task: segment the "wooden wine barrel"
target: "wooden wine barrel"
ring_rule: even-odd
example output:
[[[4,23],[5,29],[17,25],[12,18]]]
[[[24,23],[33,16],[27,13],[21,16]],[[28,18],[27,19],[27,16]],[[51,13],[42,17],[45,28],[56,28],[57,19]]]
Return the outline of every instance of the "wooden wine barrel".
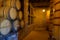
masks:
[[[53,20],[53,25],[58,26],[60,26],[60,19],[57,19]]]
[[[6,0],[5,2],[5,6],[12,7],[16,6],[15,5],[16,0]]]
[[[3,12],[4,14],[3,10],[4,12],[4,7],[1,7],[0,10],[0,17],[3,17],[4,16]]]
[[[55,2],[54,7],[55,10],[60,9],[60,3],[57,2],[57,5]]]
[[[0,30],[2,35],[6,35],[10,32],[11,28],[11,24],[9,20],[5,19],[1,22],[1,25]]]
[[[4,6],[4,18],[8,18],[8,14],[10,7],[6,6],[5,8]]]
[[[60,11],[59,11],[55,13],[54,16],[54,17],[59,17],[60,15]],[[57,16],[57,15],[58,15],[59,16]]]
[[[22,11],[19,11],[19,19],[22,20],[23,14],[22,16]]]
[[[54,0],[54,8],[56,9],[60,9],[60,0],[56,0],[58,1]]]
[[[21,28],[25,27],[24,26],[24,21],[22,19],[20,26],[21,24]]]
[[[54,26],[53,33],[56,40],[60,40],[60,0],[54,0],[54,6],[55,12],[54,10],[53,20],[52,18],[53,22],[52,20],[53,24],[53,28]]]
[[[9,15],[12,20],[13,20],[17,18],[17,12],[15,8],[10,8],[8,15],[9,13],[8,17]]]
[[[60,0],[54,0],[53,0],[54,4],[58,2],[59,1],[60,1]]]
[[[6,6],[10,7],[11,5],[11,0],[7,0],[4,2],[4,6]]]
[[[21,4],[19,0],[16,0],[16,8],[19,10],[21,8]]]
[[[3,0],[0,0],[0,6],[1,8],[3,4]]]
[[[11,7],[15,7],[16,1],[17,0],[11,0]]]
[[[20,28],[19,21],[17,20],[15,20],[13,24],[14,25],[14,29],[17,30],[18,28],[19,26]]]
[[[59,32],[60,34],[59,29],[60,29],[59,26],[54,26],[54,27],[52,31],[54,38],[57,40],[59,39]]]
[[[8,16],[8,12],[10,8],[6,6],[7,7],[1,7],[0,10],[0,17],[2,17],[7,18]]]

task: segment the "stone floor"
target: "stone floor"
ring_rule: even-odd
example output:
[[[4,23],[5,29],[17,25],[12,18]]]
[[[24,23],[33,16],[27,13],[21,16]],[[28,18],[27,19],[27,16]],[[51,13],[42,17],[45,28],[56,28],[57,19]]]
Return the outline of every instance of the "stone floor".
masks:
[[[44,30],[40,31],[33,31],[22,40],[48,40],[49,35],[47,31],[42,31]]]

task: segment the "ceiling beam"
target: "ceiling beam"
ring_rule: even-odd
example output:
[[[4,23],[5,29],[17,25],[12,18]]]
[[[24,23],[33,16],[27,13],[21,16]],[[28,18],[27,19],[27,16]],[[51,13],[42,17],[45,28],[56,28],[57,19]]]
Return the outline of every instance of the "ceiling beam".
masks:
[[[47,7],[51,4],[49,3],[45,3],[47,2],[43,3],[32,3],[33,7],[46,7],[47,5]]]
[[[30,0],[31,3],[35,3],[44,2],[50,2],[50,0]]]

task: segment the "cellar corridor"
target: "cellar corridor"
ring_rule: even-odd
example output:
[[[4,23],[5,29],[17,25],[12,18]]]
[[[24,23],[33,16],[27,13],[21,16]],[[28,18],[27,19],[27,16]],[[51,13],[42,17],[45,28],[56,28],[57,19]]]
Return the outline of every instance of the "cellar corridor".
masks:
[[[48,39],[49,37],[49,33],[46,29],[42,28],[36,28],[38,29],[34,28],[34,27],[38,27],[38,25],[34,25],[36,26],[32,25],[34,26],[31,32],[29,34],[22,39],[25,40],[50,40]]]
[[[0,0],[0,40],[60,40],[60,0]]]

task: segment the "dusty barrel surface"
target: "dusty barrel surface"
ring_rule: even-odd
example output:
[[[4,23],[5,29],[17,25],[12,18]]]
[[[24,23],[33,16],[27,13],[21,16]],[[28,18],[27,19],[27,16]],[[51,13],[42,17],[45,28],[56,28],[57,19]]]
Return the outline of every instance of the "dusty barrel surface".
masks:
[[[22,11],[19,11],[19,19],[22,20],[23,14],[22,16]]]
[[[11,24],[9,20],[5,19],[1,22],[0,30],[2,35],[6,35],[10,32],[11,28]]]
[[[18,10],[21,9],[21,2],[18,0],[16,0],[16,4],[15,2],[16,7]]]
[[[23,27],[24,29],[24,23],[23,19],[20,23],[22,29]]]
[[[3,5],[3,0],[0,0],[0,7],[4,6]]]
[[[16,19],[17,17],[17,12],[15,8],[10,8],[8,15],[12,20]]]
[[[0,17],[3,17],[4,15],[4,7],[1,7],[0,10]]]
[[[17,31],[19,27],[20,27],[18,19],[17,21],[16,19],[13,23],[14,29]]]
[[[12,7],[12,8],[7,6],[5,7],[4,8],[3,12],[4,18],[8,18],[13,20],[17,18],[17,13],[16,9]]]
[[[15,1],[17,0],[6,0],[4,4],[4,6],[13,7],[15,6]]]
[[[52,20],[53,24],[53,28],[54,27],[53,31],[54,37],[57,39],[55,40],[60,40],[60,0],[54,0],[54,6],[53,6],[55,10],[53,16],[53,20],[52,18],[53,22]]]
[[[8,14],[10,7],[5,6],[4,9],[3,13],[4,11],[4,18],[8,18]]]
[[[55,10],[60,9],[60,0],[54,0],[54,6]]]
[[[1,17],[4,18],[2,17],[7,18],[7,14],[8,14],[9,7],[1,7],[0,10],[0,17]]]
[[[4,6],[13,7],[17,8],[18,11],[21,7],[21,4],[19,0],[7,0],[4,2]]]
[[[11,5],[11,0],[7,0],[4,2],[4,6],[6,6],[10,7]]]
[[[15,7],[16,0],[11,0],[11,7]]]

